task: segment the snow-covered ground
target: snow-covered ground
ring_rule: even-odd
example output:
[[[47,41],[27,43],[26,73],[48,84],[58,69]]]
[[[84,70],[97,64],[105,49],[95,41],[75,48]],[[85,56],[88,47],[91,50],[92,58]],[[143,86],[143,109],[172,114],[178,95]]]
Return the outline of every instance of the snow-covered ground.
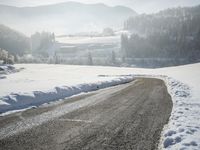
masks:
[[[22,68],[17,68],[17,69],[12,65],[6,64],[4,65],[0,64],[0,79],[3,79],[7,77],[5,75],[18,72],[24,69]]]
[[[111,36],[95,37],[91,37],[87,36],[89,37],[56,37],[56,41],[60,42],[61,43],[76,44],[94,43],[105,43],[103,44],[108,43],[120,43],[120,36]]]
[[[101,88],[131,81],[135,75],[139,75],[160,78],[165,81],[173,100],[173,107],[172,114],[168,123],[163,130],[160,145],[160,149],[200,149],[200,85],[199,87],[200,79],[200,63],[182,66],[157,69],[122,68],[110,67],[78,66],[56,65],[16,65],[17,68],[26,68],[18,73],[6,75],[6,78],[0,80],[0,108],[1,112],[5,112],[11,108],[17,109],[32,106],[37,106],[45,102],[62,98],[83,92],[87,92]],[[125,75],[127,76],[120,76]]]
[[[129,82],[133,80],[133,76],[117,77],[114,76],[110,77],[99,77],[97,72],[95,74],[95,67],[66,66],[62,65],[16,65],[16,68],[24,67],[25,69],[20,72],[14,74],[10,74],[0,80],[0,113],[4,113],[8,111],[19,110],[17,109],[22,109],[34,106],[38,106],[45,103],[53,101],[85,92],[96,90],[103,88],[125,83]]]
[[[166,83],[168,86],[169,91],[172,97],[173,103],[173,108],[171,117],[162,134],[162,138],[161,143],[163,148],[171,150],[171,149],[190,150],[200,150],[200,85],[199,87],[200,79],[200,64],[192,64],[194,65],[189,65],[177,67],[166,68],[162,69],[158,69],[157,74],[160,73],[167,75]]]

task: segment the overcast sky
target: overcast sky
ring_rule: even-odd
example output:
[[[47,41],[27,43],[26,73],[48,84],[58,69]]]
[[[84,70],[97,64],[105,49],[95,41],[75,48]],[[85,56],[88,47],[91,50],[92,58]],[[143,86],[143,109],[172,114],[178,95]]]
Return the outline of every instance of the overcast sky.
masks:
[[[200,0],[70,0],[71,1],[77,1],[83,3],[104,3],[111,6],[120,5],[124,5],[130,7],[139,13],[148,13],[157,12],[157,11],[171,7],[186,6],[192,6],[200,4]],[[65,2],[70,1],[68,0],[0,0],[0,4],[10,5],[15,6],[21,7],[28,6],[36,6],[41,5],[52,4],[61,2]]]

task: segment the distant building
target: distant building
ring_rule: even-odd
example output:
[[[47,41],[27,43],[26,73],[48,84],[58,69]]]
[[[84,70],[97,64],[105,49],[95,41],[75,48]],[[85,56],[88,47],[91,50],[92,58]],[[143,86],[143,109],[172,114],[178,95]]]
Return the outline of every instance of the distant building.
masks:
[[[120,45],[118,39],[118,37],[92,37],[93,38],[87,37],[83,37],[79,38],[74,38],[75,43],[71,41],[67,38],[66,37],[66,42],[64,40],[60,42],[64,42],[66,43],[59,43],[59,47],[55,50],[54,57],[54,61],[55,59],[56,63],[67,64],[84,65],[88,65],[88,54],[90,53],[94,65],[104,65],[109,64],[109,62],[112,56],[112,52],[116,52],[116,54],[118,54],[120,50]],[[114,38],[114,43],[112,39]]]

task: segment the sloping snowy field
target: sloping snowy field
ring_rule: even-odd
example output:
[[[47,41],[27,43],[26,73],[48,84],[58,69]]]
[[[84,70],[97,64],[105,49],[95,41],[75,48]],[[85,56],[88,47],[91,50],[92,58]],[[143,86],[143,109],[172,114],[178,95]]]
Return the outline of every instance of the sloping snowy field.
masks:
[[[157,69],[147,69],[127,68],[105,67],[78,66],[56,65],[16,65],[17,68],[25,68],[25,69],[17,73],[6,75],[6,78],[0,79],[0,112],[6,112],[9,110],[20,109],[32,106],[37,106],[43,103],[74,95],[83,92],[89,92],[89,91],[132,81],[134,76],[141,75],[151,77],[161,78],[165,81],[173,100],[173,108],[171,117],[162,134],[160,145],[160,149],[200,149],[200,85],[199,87],[200,79],[200,63],[196,64],[182,66]],[[120,76],[125,75],[127,76]]]

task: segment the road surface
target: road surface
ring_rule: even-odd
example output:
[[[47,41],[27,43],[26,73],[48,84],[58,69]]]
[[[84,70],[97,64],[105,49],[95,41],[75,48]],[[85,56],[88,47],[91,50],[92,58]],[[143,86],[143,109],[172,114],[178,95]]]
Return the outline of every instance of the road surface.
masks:
[[[54,150],[58,149],[75,150],[84,149],[99,150],[104,149],[108,150],[112,149],[117,150],[124,150],[128,149],[139,150],[155,150],[157,146],[163,126],[168,122],[172,108],[172,103],[171,98],[163,81],[158,79],[139,78],[130,83],[104,89],[66,99],[66,100],[40,107],[2,117],[0,117],[0,149],[4,150],[20,150],[27,149],[34,150],[43,149]]]

